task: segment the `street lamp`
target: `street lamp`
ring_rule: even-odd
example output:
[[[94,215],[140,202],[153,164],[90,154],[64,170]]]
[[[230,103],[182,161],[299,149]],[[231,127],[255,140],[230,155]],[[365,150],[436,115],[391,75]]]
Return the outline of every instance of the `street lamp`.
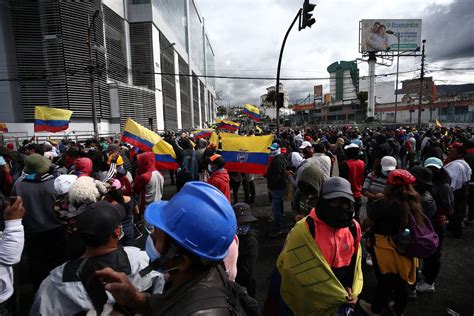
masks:
[[[96,107],[94,81],[95,81],[94,74],[93,74],[95,66],[93,66],[92,52],[92,48],[91,37],[92,27],[97,16],[99,15],[100,11],[96,10],[91,18],[87,16],[88,29],[87,30],[87,40],[89,59],[89,70],[90,80],[91,98],[92,108],[93,122],[93,126],[94,138],[98,138],[98,128],[97,111]]]

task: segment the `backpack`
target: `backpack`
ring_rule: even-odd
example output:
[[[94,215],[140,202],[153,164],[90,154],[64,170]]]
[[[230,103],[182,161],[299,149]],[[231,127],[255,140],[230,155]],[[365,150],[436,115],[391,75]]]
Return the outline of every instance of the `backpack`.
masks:
[[[433,254],[437,249],[439,242],[439,238],[434,229],[428,217],[422,213],[421,214],[423,218],[424,225],[419,225],[416,221],[412,213],[408,211],[408,223],[405,225],[400,225],[400,232],[393,238],[395,241],[395,247],[398,253],[410,258],[416,257],[417,258],[425,258]],[[403,236],[405,229],[410,229],[410,235],[407,241]]]
[[[180,313],[183,315],[189,315],[204,310],[217,308],[228,309],[231,315],[241,316],[242,315],[254,316],[261,315],[259,304],[257,301],[248,294],[245,288],[232,281],[230,281],[222,266],[220,264],[216,267],[224,286],[220,287],[195,288],[190,290],[190,295],[193,299],[184,306],[180,307]]]

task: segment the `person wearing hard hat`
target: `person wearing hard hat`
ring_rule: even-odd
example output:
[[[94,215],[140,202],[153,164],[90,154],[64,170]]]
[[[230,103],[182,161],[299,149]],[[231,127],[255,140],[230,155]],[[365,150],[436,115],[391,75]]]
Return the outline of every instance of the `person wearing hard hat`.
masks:
[[[105,282],[105,289],[113,295],[117,303],[126,308],[127,314],[164,315],[230,315],[232,311],[240,315],[259,315],[258,303],[247,295],[247,299],[255,309],[253,313],[248,312],[249,305],[244,306],[230,300],[232,294],[228,291],[231,284],[234,289],[239,286],[229,280],[221,264],[236,233],[237,225],[234,211],[227,199],[218,189],[206,183],[193,181],[185,184],[181,190],[169,201],[155,202],[148,206],[145,212],[145,218],[155,229],[147,239],[145,248],[150,260],[150,266],[141,271],[142,275],[155,270],[168,273],[169,278],[162,295],[151,295],[139,292],[132,284],[125,274],[116,272],[108,267],[96,273]]]

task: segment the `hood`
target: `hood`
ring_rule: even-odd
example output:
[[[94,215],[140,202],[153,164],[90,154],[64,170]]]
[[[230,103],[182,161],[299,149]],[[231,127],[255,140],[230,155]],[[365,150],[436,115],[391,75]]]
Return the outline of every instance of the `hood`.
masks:
[[[92,173],[93,167],[93,163],[91,159],[89,158],[83,157],[85,158],[79,158],[74,161],[75,170],[77,173],[81,173],[86,174],[88,175]]]
[[[217,170],[212,173],[211,176],[212,177],[220,179],[225,181],[228,182],[230,181],[230,178],[228,173],[227,170],[222,168],[222,169]]]
[[[297,185],[299,189],[303,191],[303,193],[308,194],[308,189],[310,189],[312,195],[319,195],[321,188],[322,184],[324,181],[324,176],[321,170],[314,164],[309,164],[302,172],[299,178]]]
[[[149,172],[155,171],[156,170],[155,163],[155,154],[151,152],[146,152],[148,153],[143,153],[137,156],[138,164],[137,170],[137,174],[143,174]]]
[[[294,168],[298,168],[301,163],[304,159],[298,152],[293,152],[291,156],[291,161],[292,165]]]

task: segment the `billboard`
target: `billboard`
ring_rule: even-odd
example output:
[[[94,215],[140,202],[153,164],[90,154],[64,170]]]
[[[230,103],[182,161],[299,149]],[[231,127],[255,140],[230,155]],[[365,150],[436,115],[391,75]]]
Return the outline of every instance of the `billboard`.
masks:
[[[314,99],[317,100],[321,100],[322,102],[322,85],[315,85],[314,88]]]
[[[415,51],[420,47],[421,39],[421,31],[422,19],[378,19],[376,20],[360,20],[360,52],[394,51]],[[398,37],[399,39],[399,46],[398,43]]]

